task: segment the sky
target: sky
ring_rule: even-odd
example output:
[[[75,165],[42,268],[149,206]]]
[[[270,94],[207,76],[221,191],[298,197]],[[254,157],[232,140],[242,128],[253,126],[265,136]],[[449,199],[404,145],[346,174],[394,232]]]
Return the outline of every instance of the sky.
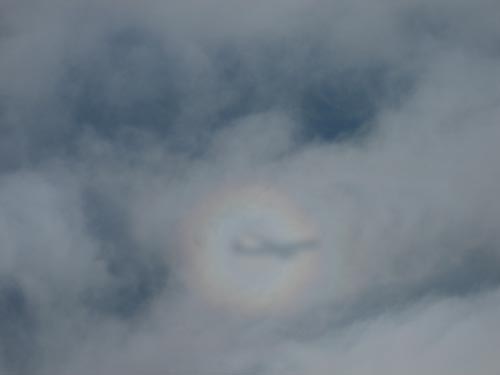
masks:
[[[495,0],[270,0],[240,1],[218,0],[0,0],[0,375],[325,375],[460,374],[497,375],[500,371],[500,199],[500,23],[500,3]]]

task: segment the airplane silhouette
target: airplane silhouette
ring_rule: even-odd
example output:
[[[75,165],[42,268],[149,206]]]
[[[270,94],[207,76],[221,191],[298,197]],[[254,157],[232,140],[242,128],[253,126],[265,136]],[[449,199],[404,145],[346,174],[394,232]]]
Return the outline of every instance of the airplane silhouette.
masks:
[[[311,239],[293,242],[288,242],[284,243],[280,241],[276,241],[267,239],[251,238],[251,241],[236,240],[231,249],[236,253],[247,256],[253,256],[268,255],[286,259],[296,255],[301,252],[315,250],[318,241]]]

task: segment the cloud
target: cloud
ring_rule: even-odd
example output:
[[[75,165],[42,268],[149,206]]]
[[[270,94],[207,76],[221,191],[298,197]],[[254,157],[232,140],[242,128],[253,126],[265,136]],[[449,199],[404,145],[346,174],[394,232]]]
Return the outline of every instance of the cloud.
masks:
[[[500,136],[498,18],[500,7],[493,1],[352,1],[258,1],[250,3],[223,1],[70,1],[46,0],[38,5],[28,0],[0,3],[0,372],[10,375],[158,374],[181,375],[213,374],[250,375],[426,373],[435,374],[497,374],[500,366],[496,357],[500,275],[498,140]],[[294,247],[313,240],[314,250],[281,257],[266,256],[278,244]],[[260,254],[245,257],[233,251],[234,244],[257,240]]]

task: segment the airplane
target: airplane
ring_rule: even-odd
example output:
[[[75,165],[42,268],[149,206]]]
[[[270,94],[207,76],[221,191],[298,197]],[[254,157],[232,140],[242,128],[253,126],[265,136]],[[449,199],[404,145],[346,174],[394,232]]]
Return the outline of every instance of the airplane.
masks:
[[[290,242],[274,241],[274,240],[251,237],[237,240],[233,245],[232,248],[234,252],[243,255],[250,256],[269,255],[284,259],[287,259],[298,254],[305,251],[310,251],[315,249],[317,245],[317,241],[313,239],[309,239],[300,241]]]

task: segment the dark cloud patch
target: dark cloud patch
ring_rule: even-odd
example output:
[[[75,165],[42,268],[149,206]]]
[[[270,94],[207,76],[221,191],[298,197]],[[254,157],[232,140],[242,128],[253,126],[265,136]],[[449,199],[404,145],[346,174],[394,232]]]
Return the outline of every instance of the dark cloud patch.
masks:
[[[104,285],[98,285],[85,291],[82,296],[84,304],[92,311],[124,319],[131,318],[145,312],[164,289],[168,279],[168,269],[161,259],[146,248],[131,235],[131,230],[127,212],[123,211],[123,207],[114,202],[115,198],[101,192],[90,189],[84,194],[85,210],[87,224],[93,236],[100,245],[100,250],[97,255],[97,259],[103,263],[108,276]]]
[[[20,285],[14,280],[2,279],[0,282],[0,363],[5,371],[14,374],[26,374],[31,372],[36,366],[34,362],[37,349],[38,333],[38,323],[35,311],[36,307],[30,301]]]
[[[426,293],[449,296],[464,297],[471,294],[485,292],[494,289],[500,285],[500,260],[497,252],[493,250],[477,249],[470,249],[461,257],[450,256],[451,259],[442,259],[449,264],[443,266],[443,270],[435,280],[431,280],[425,288]]]
[[[306,138],[317,138],[324,141],[334,141],[342,139],[347,139],[351,136],[368,131],[374,123],[370,123],[380,108],[390,108],[398,105],[411,91],[413,77],[409,74],[402,74],[395,71],[391,71],[392,67],[382,67],[363,70],[342,70],[333,76],[313,79],[298,93],[296,105],[298,109],[298,115],[303,125],[303,132]]]
[[[69,64],[65,78],[61,83],[62,94],[72,110],[73,120],[79,129],[89,127],[104,137],[113,138],[124,128],[130,127],[165,135],[171,128],[179,111],[179,105],[181,100],[180,83],[176,76],[176,61],[164,49],[160,41],[148,33],[133,29],[117,31],[105,37],[95,48],[95,55],[88,55]]]
[[[160,294],[164,288],[167,273],[164,266],[158,264],[156,259],[147,260],[134,258],[126,255],[121,254],[113,256],[108,255],[106,262],[110,280],[106,285],[91,289],[84,292],[83,297],[83,303],[91,312],[121,319],[129,319],[138,317],[143,313],[147,312],[151,305]]]

